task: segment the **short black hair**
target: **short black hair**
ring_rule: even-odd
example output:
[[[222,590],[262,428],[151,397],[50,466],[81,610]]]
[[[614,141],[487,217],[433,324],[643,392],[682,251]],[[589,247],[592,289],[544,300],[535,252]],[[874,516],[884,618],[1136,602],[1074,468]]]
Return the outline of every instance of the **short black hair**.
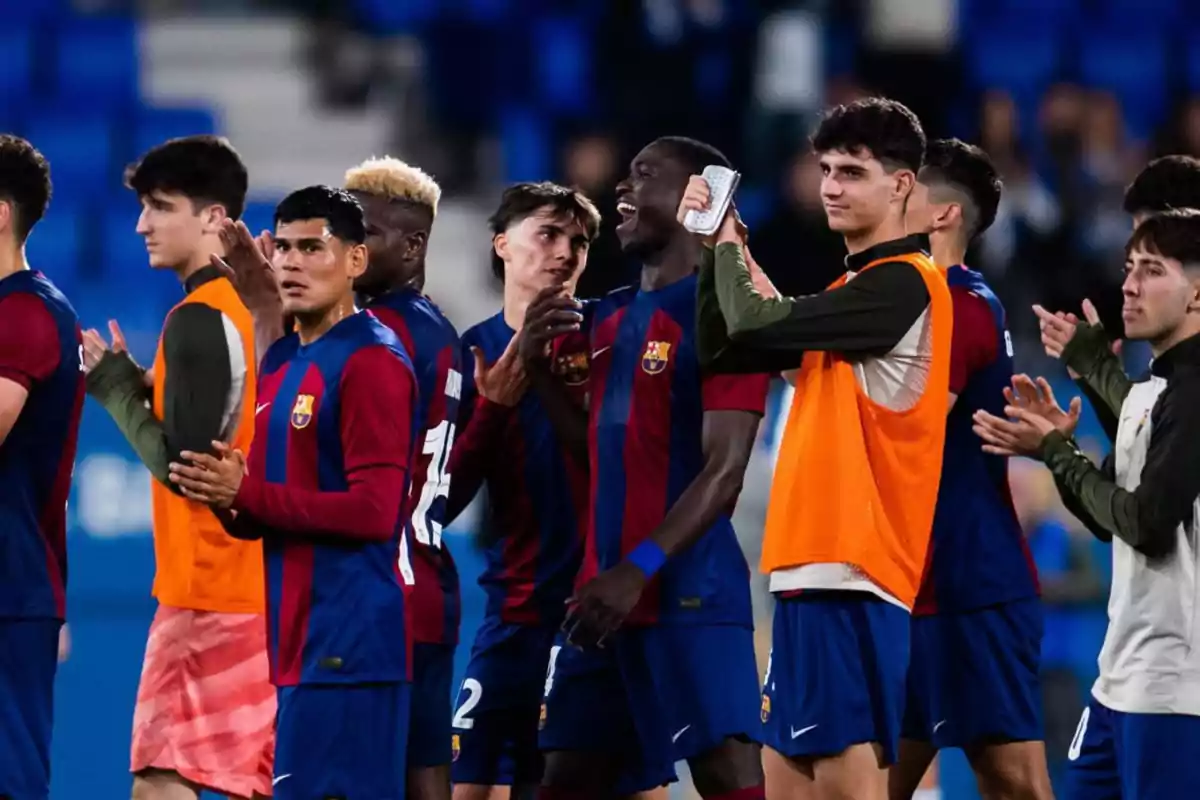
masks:
[[[1167,211],[1152,213],[1135,229],[1126,246],[1127,257],[1136,249],[1142,249],[1165,258],[1178,261],[1188,268],[1200,268],[1200,209],[1174,209]]]
[[[888,169],[903,168],[916,172],[921,168],[926,147],[926,139],[920,120],[908,107],[896,100],[880,97],[870,97],[827,109],[811,138],[812,149],[818,153],[841,151],[853,154],[865,149]]]
[[[1168,155],[1151,161],[1135,178],[1125,191],[1123,204],[1124,212],[1133,215],[1144,213],[1166,211],[1171,209],[1200,208],[1200,159],[1184,155]]]
[[[965,196],[970,202],[964,206],[963,215],[968,241],[981,234],[994,222],[1001,197],[1003,185],[992,160],[982,149],[956,138],[934,140],[929,142],[919,180],[927,186],[945,186]]]
[[[195,208],[216,204],[223,206],[229,218],[238,220],[244,211],[248,182],[247,170],[238,153],[226,138],[212,135],[197,135],[172,139],[151,149],[137,162],[128,166],[125,173],[125,184],[142,198],[156,191],[181,194],[189,198]]]
[[[672,157],[685,165],[691,174],[700,174],[704,168],[710,165],[717,165],[732,169],[732,162],[716,147],[696,139],[680,136],[664,136],[652,141],[651,146],[667,149]]]
[[[282,200],[275,209],[274,225],[304,220],[319,219],[325,220],[331,234],[342,241],[354,244],[363,244],[366,238],[364,216],[361,204],[346,190],[326,185],[314,185],[294,191]]]
[[[16,136],[4,134],[0,136],[0,198],[12,203],[14,216],[13,228],[17,241],[23,243],[36,223],[43,217],[48,207],[52,192],[49,162],[29,141]]]
[[[581,224],[589,242],[594,241],[599,233],[601,215],[594,203],[580,191],[552,182],[520,182],[505,189],[498,207],[489,218],[488,222],[493,238],[544,209],[550,209],[555,215],[568,216]],[[504,277],[503,262],[493,249],[491,261],[493,274],[502,281]]]

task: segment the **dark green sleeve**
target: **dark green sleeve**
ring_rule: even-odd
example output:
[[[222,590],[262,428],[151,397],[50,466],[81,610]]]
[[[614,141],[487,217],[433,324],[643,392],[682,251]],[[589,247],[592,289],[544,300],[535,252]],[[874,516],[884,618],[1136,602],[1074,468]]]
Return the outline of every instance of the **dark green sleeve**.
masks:
[[[86,376],[86,390],[108,412],[139,458],[155,478],[169,487],[169,452],[161,423],[153,413],[146,398],[142,370],[127,353],[114,353],[109,351]]]
[[[794,367],[793,359],[786,357],[781,358],[769,352],[762,352],[735,344],[730,340],[726,324],[716,292],[715,263],[714,249],[704,247],[697,283],[697,352],[702,367],[712,372],[730,374],[747,374],[777,372]],[[737,247],[733,245],[721,245],[718,247]]]
[[[1111,351],[1111,340],[1099,324],[1079,323],[1074,335],[1063,350],[1062,359],[1065,365],[1080,376],[1076,382],[1092,405],[1103,428],[1110,439],[1115,439],[1117,426],[1121,407],[1132,385],[1132,381],[1126,376],[1120,358]]]

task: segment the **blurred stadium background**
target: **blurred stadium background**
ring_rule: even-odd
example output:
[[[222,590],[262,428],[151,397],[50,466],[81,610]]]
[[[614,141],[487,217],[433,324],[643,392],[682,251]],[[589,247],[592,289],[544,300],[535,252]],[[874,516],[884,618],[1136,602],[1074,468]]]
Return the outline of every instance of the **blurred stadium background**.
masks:
[[[299,0],[0,1],[0,127],[30,138],[52,161],[55,194],[50,212],[29,241],[29,258],[66,289],[88,327],[119,319],[138,358],[149,361],[164,314],[180,294],[173,276],[151,273],[134,227],[138,203],[121,185],[122,166],[148,147],[170,136],[213,131],[228,134],[250,167],[253,199],[246,216],[255,231],[269,226],[273,202],[287,190],[314,182],[339,182],[345,168],[370,155],[395,154],[429,169],[448,191],[433,238],[428,290],[462,329],[493,312],[500,300],[487,268],[486,217],[502,183],[551,177],[585,187],[608,215],[628,156],[656,134],[681,133],[709,140],[730,154],[746,176],[738,202],[754,233],[756,255],[784,290],[803,291],[837,273],[841,244],[825,228],[804,135],[820,107],[868,92],[888,93],[912,105],[932,135],[957,135],[981,143],[999,163],[1007,184],[1001,215],[972,260],[989,274],[1007,301],[1022,367],[1065,378],[1041,357],[1028,303],[1073,309],[1088,295],[1115,324],[1121,248],[1130,224],[1121,212],[1121,189],[1150,155],[1200,151],[1200,5],[1180,0]],[[71,502],[70,655],[59,674],[54,754],[54,798],[127,797],[129,724],[153,600],[148,477],[102,411],[87,405]],[[1046,598],[1045,678],[1048,748],[1057,772],[1094,676],[1110,557],[1065,515],[1044,472],[1030,463],[1013,463],[1015,491],[1039,567]],[[737,521],[752,559],[764,512],[777,412],[773,412],[747,482]],[[447,538],[464,572],[464,642],[469,643],[481,612],[469,514]],[[637,268],[623,262],[609,231],[593,253],[584,288],[594,294],[625,282]],[[976,797],[962,758],[951,754],[940,768],[944,798]],[[759,582],[760,637],[765,646],[770,606]],[[1131,367],[1146,356],[1130,350]]]

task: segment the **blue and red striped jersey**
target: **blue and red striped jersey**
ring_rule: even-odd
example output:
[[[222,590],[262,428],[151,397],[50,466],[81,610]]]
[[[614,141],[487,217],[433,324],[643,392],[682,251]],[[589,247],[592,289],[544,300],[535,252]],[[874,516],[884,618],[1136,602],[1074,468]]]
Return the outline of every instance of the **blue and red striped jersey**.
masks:
[[[372,314],[359,313],[342,320],[316,341],[302,346],[296,333],[283,337],[268,350],[261,364],[254,439],[248,470],[233,507],[262,529],[267,591],[268,641],[272,680],[279,686],[306,683],[353,683],[407,680],[410,674],[411,626],[406,614],[413,578],[404,508],[415,428],[416,385],[410,360],[396,336]]]
[[[413,641],[422,643],[457,644],[461,613],[458,573],[451,554],[442,537],[452,476],[448,468],[458,420],[462,383],[461,345],[456,329],[431,300],[415,288],[388,293],[371,304],[370,310],[395,333],[411,357],[418,388],[418,403],[415,414],[419,426],[414,453],[407,510],[414,549],[412,555],[415,580],[412,597]]]
[[[1013,373],[1013,353],[1003,306],[978,272],[957,265],[946,270],[954,307],[950,391],[959,397],[948,415],[944,460],[926,568],[913,611],[914,615],[966,611],[1039,595],[1036,569],[1012,503],[1006,458],[984,453],[973,430],[972,414],[980,408],[1004,418],[1004,388],[1010,386]]]
[[[0,445],[0,618],[65,618],[65,588],[67,576],[66,511],[84,397],[81,333],[78,318],[70,303],[42,273],[24,269],[0,280],[0,378],[18,383],[29,392],[19,415]]]
[[[706,411],[742,411],[764,414],[769,381],[768,375],[709,375],[701,371],[695,348],[696,276],[692,276],[655,291],[620,290],[599,301],[591,325],[591,376],[589,422],[590,491],[589,520],[580,584],[620,561],[659,526],[685,489],[700,475],[705,463],[702,442],[703,419]],[[734,532],[729,508],[691,548],[673,557],[649,583],[627,622],[631,624],[683,623],[752,624],[748,566]]]
[[[503,408],[478,396],[475,385],[471,347],[479,348],[488,364],[497,361],[515,334],[500,313],[466,331],[463,337],[463,357],[466,368],[459,439],[452,458],[454,506],[459,509],[485,485],[488,502],[484,524],[485,568],[478,581],[487,594],[486,616],[502,622],[529,625],[559,625],[565,614],[565,601],[571,596],[582,550],[582,524],[587,498],[586,470],[564,448],[535,392],[528,390],[516,408]],[[552,367],[582,408],[587,400],[588,366],[586,337],[581,334],[563,337],[554,343]]]

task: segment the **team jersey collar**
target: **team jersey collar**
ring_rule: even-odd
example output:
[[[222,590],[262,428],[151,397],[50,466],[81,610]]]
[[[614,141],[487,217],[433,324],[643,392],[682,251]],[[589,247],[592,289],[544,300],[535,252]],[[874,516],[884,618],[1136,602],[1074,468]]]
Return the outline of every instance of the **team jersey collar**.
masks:
[[[188,295],[193,292],[205,284],[225,276],[218,267],[210,265],[202,268],[191,275],[184,283],[185,291]]]
[[[890,259],[919,252],[927,254],[930,252],[930,242],[928,234],[914,234],[899,239],[882,242],[856,254],[847,255],[845,259],[846,270],[856,273],[875,261]]]
[[[1159,377],[1168,378],[1179,368],[1194,368],[1200,365],[1200,333],[1179,342],[1168,350],[1152,360],[1151,369],[1152,374]]]

